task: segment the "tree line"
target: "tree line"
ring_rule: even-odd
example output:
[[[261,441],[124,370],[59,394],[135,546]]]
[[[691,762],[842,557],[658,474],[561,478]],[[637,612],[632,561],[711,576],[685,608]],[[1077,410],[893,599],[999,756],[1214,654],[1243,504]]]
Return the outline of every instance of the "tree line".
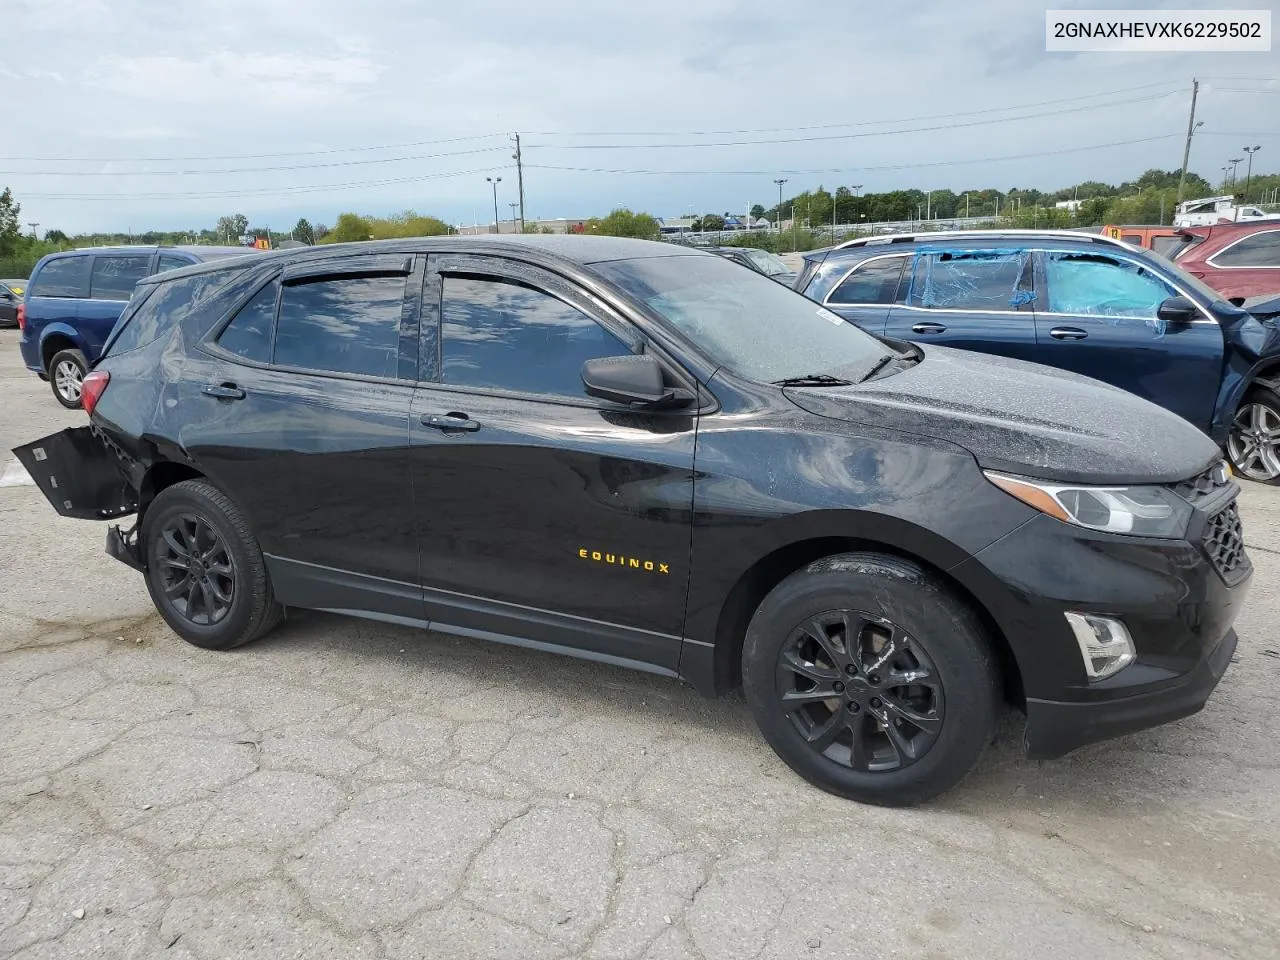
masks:
[[[794,222],[792,230],[727,234],[723,242],[755,245],[780,252],[817,247],[829,242],[831,226],[968,217],[998,218],[1001,226],[1054,228],[1094,226],[1104,224],[1171,223],[1175,211],[1180,171],[1148,170],[1135,180],[1114,184],[1090,180],[1054,191],[1017,187],[1004,190],[987,187],[960,191],[907,189],[865,194],[856,185],[803,191],[768,209],[759,203],[751,209],[751,217]],[[242,212],[220,216],[211,227],[163,231],[83,233],[71,236],[54,227],[39,237],[21,232],[20,205],[7,187],[0,194],[0,277],[25,277],[41,256],[61,249],[110,244],[239,244],[242,236],[269,239],[273,247],[288,239],[308,244],[444,235],[454,231],[443,219],[409,210],[384,217],[344,211],[331,226],[300,218],[289,231],[254,225]],[[1213,184],[1200,175],[1188,172],[1183,199],[1230,194],[1249,204],[1264,202],[1280,193],[1280,173],[1251,176],[1247,191],[1242,181]],[[581,233],[655,239],[660,236],[659,219],[646,212],[620,208],[584,222]],[[703,213],[693,225],[696,230],[721,231],[729,214]],[[1075,211],[1055,208],[1056,202],[1080,201]],[[526,232],[545,232],[530,223]]]

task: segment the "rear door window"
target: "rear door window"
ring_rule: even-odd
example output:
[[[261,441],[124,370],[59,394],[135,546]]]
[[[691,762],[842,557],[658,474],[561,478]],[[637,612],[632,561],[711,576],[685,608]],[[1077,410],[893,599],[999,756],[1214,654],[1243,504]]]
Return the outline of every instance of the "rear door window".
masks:
[[[90,256],[85,256],[61,257],[47,262],[35,277],[29,292],[31,297],[88,298],[89,292]]]
[[[874,259],[860,264],[840,283],[827,300],[827,304],[850,305],[864,304],[887,305],[895,302],[900,278],[906,256],[895,256],[890,258]]]
[[[92,266],[90,299],[127,301],[132,295],[137,282],[147,275],[150,261],[150,257],[140,256],[94,256]]]
[[[390,378],[398,375],[400,328],[406,281],[405,275],[390,276],[348,276],[311,280],[286,285],[282,292],[276,327],[273,360],[275,364],[312,370]]]
[[[906,301],[907,305],[919,308],[995,312],[1012,312],[1033,299],[1029,289],[1029,253],[1018,250],[992,250],[988,251],[939,251],[918,253]]]
[[[1280,229],[1260,232],[1242,238],[1212,257],[1209,262],[1215,266],[1226,267],[1280,267]]]

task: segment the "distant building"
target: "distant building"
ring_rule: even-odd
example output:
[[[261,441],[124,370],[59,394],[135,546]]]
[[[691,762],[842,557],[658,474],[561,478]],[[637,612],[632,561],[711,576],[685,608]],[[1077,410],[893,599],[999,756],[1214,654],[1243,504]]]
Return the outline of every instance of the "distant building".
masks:
[[[1055,203],[1055,208],[1074,213],[1078,212],[1080,208],[1086,201],[1076,200],[1071,200],[1061,201]]]
[[[664,235],[677,235],[683,233],[691,232],[698,218],[690,216],[682,217],[658,218],[660,232]]]

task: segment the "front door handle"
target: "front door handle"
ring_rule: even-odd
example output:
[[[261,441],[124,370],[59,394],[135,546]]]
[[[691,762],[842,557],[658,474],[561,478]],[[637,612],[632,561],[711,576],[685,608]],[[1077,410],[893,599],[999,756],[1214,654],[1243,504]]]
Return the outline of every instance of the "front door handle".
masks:
[[[921,322],[913,325],[911,329],[914,333],[921,334],[939,334],[945,332],[947,328],[942,324],[934,322]]]
[[[1088,335],[1086,331],[1082,329],[1074,327],[1056,327],[1050,330],[1050,336],[1059,340],[1081,340],[1086,339]]]
[[[246,395],[245,391],[233,383],[226,382],[219,384],[211,384],[203,387],[202,392],[209,396],[228,401],[244,399]]]
[[[421,421],[423,425],[447,432],[453,431],[474,432],[480,430],[480,422],[469,418],[465,413],[451,412],[443,415],[434,414],[423,417]]]

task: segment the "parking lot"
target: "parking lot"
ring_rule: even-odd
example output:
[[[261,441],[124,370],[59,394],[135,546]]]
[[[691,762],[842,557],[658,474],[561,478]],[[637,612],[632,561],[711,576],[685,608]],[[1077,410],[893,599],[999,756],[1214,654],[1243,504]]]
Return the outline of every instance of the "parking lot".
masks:
[[[1280,490],[1246,484],[1242,510],[1255,573],[1234,662],[1205,711],[1189,719],[1040,765],[1020,758],[1018,715],[1009,712],[979,769],[955,791],[920,809],[892,810],[857,805],[817,791],[792,774],[762,741],[740,696],[710,702],[675,682],[613,667],[328,615],[299,612],[269,638],[231,653],[204,652],[179,641],[154,612],[140,576],[103,554],[104,525],[60,519],[14,466],[8,448],[82,421],[85,415],[58,407],[47,385],[21,368],[15,330],[0,336],[0,957],[223,958],[734,958],[861,957],[964,958],[1271,958],[1280,939],[1280,686]]]

